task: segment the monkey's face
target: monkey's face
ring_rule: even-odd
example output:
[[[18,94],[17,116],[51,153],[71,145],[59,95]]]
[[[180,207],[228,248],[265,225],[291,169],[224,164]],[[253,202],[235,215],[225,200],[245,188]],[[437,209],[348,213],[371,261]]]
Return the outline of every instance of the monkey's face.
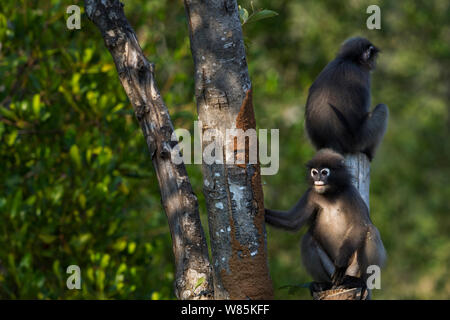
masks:
[[[309,182],[312,188],[316,193],[323,194],[331,194],[339,191],[343,188],[351,184],[351,176],[345,165],[345,160],[342,155],[329,149],[322,149],[317,152],[313,159],[310,160],[306,165]]]
[[[326,192],[327,192],[330,187],[329,183],[329,179],[331,172],[332,171],[328,168],[324,167],[321,167],[317,168],[311,168],[310,173],[311,175],[311,179],[315,192],[322,194]]]

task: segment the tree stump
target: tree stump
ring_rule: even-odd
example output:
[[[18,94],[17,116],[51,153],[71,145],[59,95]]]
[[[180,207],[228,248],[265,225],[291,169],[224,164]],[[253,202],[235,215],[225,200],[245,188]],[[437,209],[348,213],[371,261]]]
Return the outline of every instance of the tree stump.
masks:
[[[362,153],[356,154],[349,154],[345,155],[345,163],[349,169],[351,174],[352,174],[353,180],[352,179],[353,184],[360,194],[367,206],[370,212],[369,198],[370,182],[370,163],[369,159],[366,155]]]
[[[368,291],[361,288],[348,288],[346,289],[334,289],[317,292],[313,292],[313,300],[366,300],[368,297]]]

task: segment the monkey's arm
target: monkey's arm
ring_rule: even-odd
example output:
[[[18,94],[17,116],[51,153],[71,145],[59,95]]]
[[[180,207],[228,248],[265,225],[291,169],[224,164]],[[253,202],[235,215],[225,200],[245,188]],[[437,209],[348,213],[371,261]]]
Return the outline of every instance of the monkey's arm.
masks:
[[[378,104],[373,111],[368,113],[363,122],[360,128],[358,136],[359,143],[358,149],[367,154],[367,155],[371,161],[374,156],[376,149],[380,143],[384,135],[387,128],[388,118],[389,114],[388,107],[384,104]]]
[[[267,209],[265,211],[265,219],[267,223],[273,226],[291,231],[297,231],[309,220],[316,210],[316,205],[311,196],[311,191],[309,188],[308,191],[304,194],[293,208],[288,211],[278,211]]]

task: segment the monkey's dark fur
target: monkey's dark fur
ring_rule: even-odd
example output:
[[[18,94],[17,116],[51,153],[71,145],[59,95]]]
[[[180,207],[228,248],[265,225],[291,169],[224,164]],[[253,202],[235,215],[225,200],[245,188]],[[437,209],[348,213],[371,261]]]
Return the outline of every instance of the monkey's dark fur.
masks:
[[[314,82],[310,88],[306,106],[305,119],[306,132],[316,149],[330,148],[340,153],[352,153],[363,152],[372,160],[377,147],[383,137],[386,130],[388,117],[388,109],[386,105],[380,104],[376,106],[373,112],[369,112],[371,103],[370,82],[370,71],[374,68],[379,49],[366,39],[358,37],[348,40],[343,44],[336,58],[327,65]]]
[[[310,187],[293,208],[286,212],[266,209],[265,216],[266,222],[276,227],[294,231],[298,231],[304,224],[309,224],[309,229],[302,239],[301,252],[303,263],[315,281],[322,283],[332,283],[334,289],[344,283],[344,277],[355,279],[353,277],[359,278],[364,288],[368,276],[366,270],[369,265],[377,265],[381,268],[386,258],[385,250],[377,229],[371,222],[367,206],[351,182],[351,177],[345,166],[343,156],[329,149],[322,149],[307,164],[309,176]]]

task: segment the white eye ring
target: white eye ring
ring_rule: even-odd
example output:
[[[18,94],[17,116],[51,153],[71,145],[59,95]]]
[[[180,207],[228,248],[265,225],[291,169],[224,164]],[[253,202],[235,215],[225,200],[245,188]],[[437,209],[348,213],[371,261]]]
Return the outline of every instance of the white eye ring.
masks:
[[[327,168],[325,168],[321,170],[321,174],[325,176],[329,176],[330,172],[331,171]]]
[[[313,168],[312,170],[311,168],[311,176],[313,177],[319,174],[319,171],[317,169]]]

